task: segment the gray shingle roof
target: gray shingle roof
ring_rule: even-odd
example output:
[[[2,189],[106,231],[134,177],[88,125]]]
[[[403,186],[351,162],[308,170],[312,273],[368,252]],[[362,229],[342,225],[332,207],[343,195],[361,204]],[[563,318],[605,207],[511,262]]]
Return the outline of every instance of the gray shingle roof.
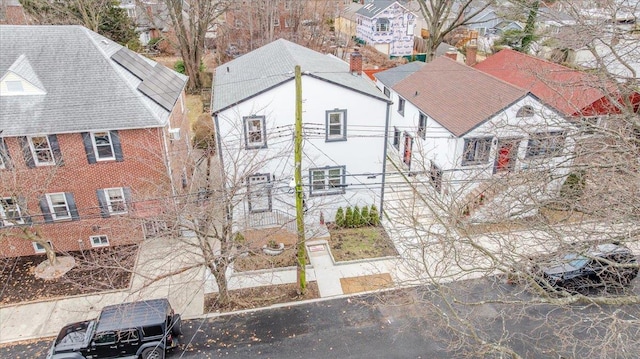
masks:
[[[509,84],[497,78],[445,57],[438,57],[395,85],[393,89],[404,98],[456,136],[460,137],[492,117],[497,113],[527,95],[528,91]]]
[[[362,77],[351,74],[347,63],[333,56],[325,55],[283,39],[279,39],[235,59],[216,68],[214,76],[212,106],[214,114],[230,107],[277,85],[294,79],[294,70],[296,65],[300,65],[303,75],[313,76],[354,90],[361,93],[386,101],[388,100],[370,81]]]
[[[426,63],[419,61],[415,61],[409,63],[386,70],[373,75],[386,86],[391,88],[404,79],[419,70]]]
[[[377,0],[370,3],[366,4],[355,13],[365,16],[369,18],[372,18],[378,14],[383,11],[391,5],[397,1],[381,0]]]
[[[111,56],[120,51],[126,51],[154,68],[162,65],[125,49],[120,45],[100,35],[80,26],[0,26],[0,78],[13,66],[24,69],[27,61],[46,94],[42,95],[0,96],[0,128],[4,131],[2,136],[16,136],[121,129],[146,128],[165,126],[171,113],[158,102],[138,89],[142,80],[112,60]],[[164,88],[156,91],[171,93],[172,99],[166,99],[174,104],[186,82],[186,77],[172,71],[171,79],[165,79]],[[18,75],[31,82],[35,80],[24,72]]]

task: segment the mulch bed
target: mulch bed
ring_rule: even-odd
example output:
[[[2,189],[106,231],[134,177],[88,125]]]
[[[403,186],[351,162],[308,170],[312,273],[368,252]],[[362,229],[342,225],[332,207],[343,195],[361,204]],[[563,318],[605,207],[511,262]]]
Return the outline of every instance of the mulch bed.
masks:
[[[51,280],[38,279],[34,274],[35,267],[47,259],[45,255],[37,255],[9,258],[0,258],[0,305],[15,304],[23,302],[84,294],[89,294],[112,290],[124,289],[129,287],[133,269],[138,251],[138,245],[124,245],[120,246],[65,253],[58,253],[58,256],[70,255],[75,258],[76,266],[60,278]]]
[[[229,291],[229,295],[231,299],[230,303],[226,306],[220,306],[218,302],[218,293],[205,294],[204,312],[228,312],[246,309],[251,309],[265,307],[280,303],[285,303],[304,300],[320,298],[316,281],[307,283],[307,292],[305,296],[298,295],[296,291],[297,287],[296,283],[256,287],[242,289]]]

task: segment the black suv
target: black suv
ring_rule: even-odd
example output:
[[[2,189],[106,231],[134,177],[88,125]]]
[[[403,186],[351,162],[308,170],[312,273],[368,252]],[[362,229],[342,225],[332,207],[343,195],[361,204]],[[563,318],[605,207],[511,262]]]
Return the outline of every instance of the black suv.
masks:
[[[108,306],[103,309],[98,319],[70,324],[63,328],[55,340],[46,359],[81,359],[124,358],[161,359],[165,357],[165,351],[178,345],[177,336],[181,335],[181,319],[179,314],[175,314],[167,299],[151,300]]]
[[[534,275],[544,288],[552,290],[563,288],[570,291],[575,291],[598,286],[619,286],[629,284],[638,274],[638,262],[631,250],[619,244],[609,243],[592,246],[580,251],[579,245],[574,245],[572,249],[558,253],[545,259],[540,259],[533,265]]]

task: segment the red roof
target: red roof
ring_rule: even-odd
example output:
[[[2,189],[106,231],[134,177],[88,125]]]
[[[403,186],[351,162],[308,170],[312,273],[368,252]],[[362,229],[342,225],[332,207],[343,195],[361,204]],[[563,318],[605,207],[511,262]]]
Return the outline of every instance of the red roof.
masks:
[[[603,106],[603,101],[608,102],[602,89],[607,88],[606,82],[596,76],[515,51],[510,49],[505,49],[489,57],[486,60],[475,65],[475,68],[512,84],[530,91],[541,100],[567,116],[588,115],[593,114],[594,108],[610,113],[612,109],[617,112],[612,106]]]
[[[393,86],[394,91],[456,136],[460,137],[492,117],[518,100],[526,96],[528,92],[499,79],[443,56],[441,56],[424,65],[420,69]]]

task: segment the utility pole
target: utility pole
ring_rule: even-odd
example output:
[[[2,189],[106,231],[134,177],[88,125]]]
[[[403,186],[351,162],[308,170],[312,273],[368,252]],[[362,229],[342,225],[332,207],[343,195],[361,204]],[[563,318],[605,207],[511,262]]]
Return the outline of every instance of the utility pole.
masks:
[[[295,84],[296,96],[295,119],[295,132],[294,149],[295,171],[294,175],[295,183],[296,205],[297,235],[296,249],[297,253],[297,274],[298,294],[302,295],[306,294],[307,287],[306,276],[305,234],[304,225],[304,219],[303,200],[304,194],[302,184],[301,162],[302,160],[302,98],[301,75],[301,69],[299,65],[295,66]]]

